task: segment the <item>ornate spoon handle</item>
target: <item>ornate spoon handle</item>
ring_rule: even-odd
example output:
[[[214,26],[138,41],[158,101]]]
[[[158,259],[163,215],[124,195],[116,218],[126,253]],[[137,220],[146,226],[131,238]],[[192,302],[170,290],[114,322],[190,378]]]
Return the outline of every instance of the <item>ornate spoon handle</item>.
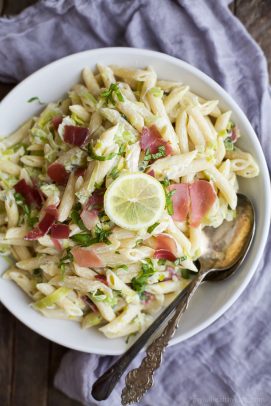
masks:
[[[125,383],[125,387],[122,392],[122,405],[126,405],[140,401],[146,391],[150,389],[153,384],[154,380],[153,376],[156,369],[158,369],[162,360],[162,355],[169,341],[174,334],[178,325],[180,318],[188,306],[190,300],[196,290],[206,275],[206,272],[200,272],[197,277],[190,284],[183,298],[178,305],[174,314],[162,332],[150,345],[147,349],[146,354],[139,367],[130,371],[127,375]]]

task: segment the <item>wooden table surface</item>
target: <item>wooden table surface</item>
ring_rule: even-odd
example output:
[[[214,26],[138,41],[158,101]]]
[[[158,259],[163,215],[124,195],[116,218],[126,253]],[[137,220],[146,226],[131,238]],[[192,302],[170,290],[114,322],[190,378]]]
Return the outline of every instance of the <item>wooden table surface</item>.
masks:
[[[36,334],[13,317],[0,303],[0,406],[78,406],[79,403],[68,398],[53,387],[53,378],[62,356],[68,349],[51,342]],[[244,24],[255,39],[259,43],[266,55],[269,65],[269,73],[271,73],[271,0],[235,0],[231,6],[233,12]],[[35,3],[35,0],[0,0],[0,15],[11,15],[16,14],[29,5]],[[0,100],[12,89],[13,85],[0,84]]]

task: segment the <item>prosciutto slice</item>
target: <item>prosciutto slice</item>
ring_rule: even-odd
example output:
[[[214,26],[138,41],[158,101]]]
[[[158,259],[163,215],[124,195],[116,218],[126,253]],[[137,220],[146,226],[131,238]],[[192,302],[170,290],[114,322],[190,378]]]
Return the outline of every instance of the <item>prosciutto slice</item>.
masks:
[[[144,127],[141,133],[140,144],[141,148],[145,151],[149,148],[150,153],[153,154],[157,153],[160,146],[164,146],[165,148],[166,155],[170,155],[172,153],[172,149],[169,143],[164,140],[155,125],[150,126],[152,127]]]
[[[41,237],[48,233],[55,222],[57,220],[58,214],[57,210],[55,206],[48,206],[45,210],[45,214],[39,223],[37,227],[33,229],[26,235],[24,239],[27,240],[36,240]]]
[[[41,207],[43,199],[43,195],[41,191],[35,186],[32,186],[26,183],[25,179],[21,179],[20,181],[15,184],[14,188],[16,192],[21,194],[24,198],[27,204],[29,205],[33,205],[39,208]]]
[[[155,239],[154,246],[156,250],[165,250],[171,252],[175,257],[177,254],[177,246],[175,241],[174,238],[169,235],[165,233],[162,233],[155,236]]]
[[[190,208],[190,225],[193,227],[198,227],[201,222],[203,218],[209,211],[214,203],[216,199],[216,194],[212,186],[209,181],[203,180],[198,180],[189,185],[189,190],[191,203]]]
[[[55,130],[57,130],[59,126],[62,122],[63,121],[63,117],[61,116],[56,116],[52,118],[52,124]]]
[[[85,142],[88,136],[89,136],[89,132],[88,128],[71,125],[66,125],[64,128],[64,133],[63,138],[65,142],[78,147],[82,146]]]
[[[92,267],[96,268],[104,266],[103,262],[99,256],[97,255],[93,249],[77,247],[72,248],[72,254],[76,263],[80,266],[83,267]]]
[[[157,249],[154,254],[154,258],[159,259],[163,259],[171,261],[175,261],[176,259],[175,255],[171,252],[164,249]]]
[[[51,238],[56,239],[67,239],[69,236],[70,230],[68,225],[64,224],[53,224],[51,230]]]
[[[189,222],[192,227],[198,227],[200,224],[203,218],[209,211],[214,203],[216,199],[216,194],[214,189],[210,182],[203,180],[197,180],[190,184],[173,184],[169,186],[169,190],[176,190],[172,197],[173,205],[173,213],[172,218],[177,221],[184,221],[189,215]]]
[[[187,218],[189,211],[190,204],[189,185],[185,183],[180,183],[182,184],[173,184],[169,186],[169,191],[175,190],[175,192],[172,196],[173,208],[173,213],[172,218],[176,221],[183,221]]]
[[[85,226],[88,230],[92,230],[97,223],[99,219],[98,216],[99,211],[97,209],[93,209],[89,211],[88,209],[83,209],[83,210],[80,215],[81,218]]]
[[[47,173],[51,180],[55,182],[56,184],[64,186],[66,185],[68,180],[69,174],[64,167],[65,166],[59,163],[52,163],[48,168]]]

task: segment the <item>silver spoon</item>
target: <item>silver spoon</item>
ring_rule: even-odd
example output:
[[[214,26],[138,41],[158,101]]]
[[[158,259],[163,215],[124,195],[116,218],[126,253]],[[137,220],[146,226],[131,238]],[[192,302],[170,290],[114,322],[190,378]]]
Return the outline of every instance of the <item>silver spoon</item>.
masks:
[[[254,211],[251,201],[245,196],[238,193],[238,201],[235,220],[228,222],[224,222],[219,228],[205,227],[204,232],[208,240],[208,248],[205,254],[199,260],[200,266],[200,270],[192,281],[172,302],[159,316],[127,351],[95,382],[92,388],[92,396],[97,400],[102,400],[107,399],[127,367],[144,346],[152,335],[155,333],[172,312],[176,311],[162,332],[150,345],[146,351],[146,355],[138,368],[132,370],[127,374],[125,387],[122,392],[122,404],[125,405],[139,401],[147,390],[153,385],[153,375],[156,369],[158,369],[162,360],[162,354],[175,332],[181,317],[188,305],[192,296],[203,280],[208,281],[218,281],[226,279],[236,271],[243,261],[247,253],[254,234],[255,224],[255,218]]]

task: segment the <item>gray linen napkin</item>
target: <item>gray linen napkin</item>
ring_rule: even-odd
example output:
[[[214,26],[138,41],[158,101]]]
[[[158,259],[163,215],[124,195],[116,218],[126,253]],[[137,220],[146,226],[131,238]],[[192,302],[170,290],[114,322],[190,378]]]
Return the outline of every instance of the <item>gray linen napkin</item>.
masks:
[[[228,0],[84,0],[44,0],[12,19],[0,18],[0,81],[19,81],[40,67],[62,56],[87,49],[108,46],[131,46],[158,50],[187,61],[201,69],[222,85],[240,105],[250,120],[259,137],[269,164],[271,163],[271,148],[270,143],[271,123],[270,118],[271,104],[266,63],[263,53],[251,38],[241,24],[227,8]],[[271,347],[270,331],[271,319],[271,296],[269,292],[271,281],[271,252],[267,249],[258,270],[249,286],[236,303],[216,322],[204,331],[192,338],[167,350],[162,367],[156,376],[156,383],[140,404],[145,406],[210,405],[229,405],[251,406],[271,404],[271,365],[270,361]],[[90,390],[93,382],[113,362],[113,357],[100,356],[71,351],[64,356],[55,379],[55,386],[69,396],[91,406],[99,404],[90,397]],[[110,399],[100,404],[114,406],[120,405],[120,392],[124,382],[123,378]],[[139,357],[131,366],[139,364]]]

